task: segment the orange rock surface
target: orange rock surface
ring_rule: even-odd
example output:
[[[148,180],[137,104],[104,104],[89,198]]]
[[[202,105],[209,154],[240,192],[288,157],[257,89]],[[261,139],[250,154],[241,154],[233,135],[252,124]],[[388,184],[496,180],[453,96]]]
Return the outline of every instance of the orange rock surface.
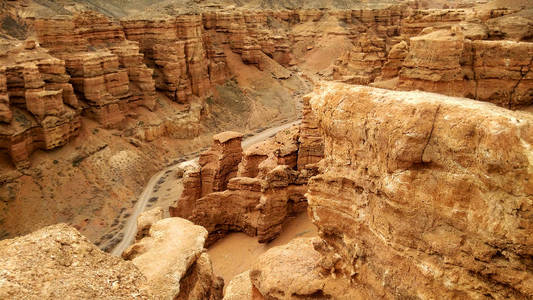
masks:
[[[531,138],[533,119],[529,113],[515,112],[486,103],[460,98],[452,98],[436,94],[415,92],[394,92],[366,87],[324,83],[316,92],[310,101],[325,141],[324,159],[320,163],[319,175],[310,179],[308,196],[310,212],[326,245],[319,250],[327,259],[324,263],[325,269],[351,279],[353,288],[364,286],[372,298],[413,297],[442,298],[475,298],[482,297],[526,299],[533,291],[533,278],[527,258],[531,255],[533,241],[530,234],[533,224],[527,213],[531,210],[532,175]]]
[[[274,138],[252,146],[243,153],[240,145],[241,135],[235,132],[225,132],[214,136],[214,146],[200,156],[200,166],[195,166],[194,163],[184,166],[183,184],[184,188],[179,200],[170,209],[171,216],[183,217],[205,227],[209,233],[208,245],[232,231],[240,231],[252,236],[258,236],[259,242],[269,242],[278,236],[287,217],[304,211],[307,206],[305,196],[307,180],[317,172],[310,164],[297,171],[299,127],[293,127],[277,134]]]

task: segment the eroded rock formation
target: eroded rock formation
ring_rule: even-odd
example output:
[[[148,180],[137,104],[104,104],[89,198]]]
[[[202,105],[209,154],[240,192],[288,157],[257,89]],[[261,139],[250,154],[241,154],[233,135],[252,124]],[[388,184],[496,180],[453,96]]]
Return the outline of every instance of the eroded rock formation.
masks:
[[[210,93],[211,85],[223,83],[230,76],[226,65],[225,56],[217,41],[212,38],[204,29],[201,15],[196,15],[182,15],[175,17],[164,17],[146,20],[142,19],[135,19],[123,20],[121,24],[128,39],[139,42],[141,48],[147,59],[157,67],[155,75],[157,87],[165,92],[171,99],[184,103],[189,102],[193,96],[203,97]]]
[[[21,298],[34,299],[69,298],[75,295],[81,298],[103,298],[130,299],[134,297],[141,299],[150,299],[154,296],[145,284],[146,279],[140,271],[130,262],[126,262],[101,251],[73,228],[63,224],[42,228],[32,234],[9,240],[0,241],[0,247],[2,255],[0,259],[0,270],[2,277],[0,284],[0,297],[6,299]]]
[[[530,71],[533,61],[533,43],[527,42],[505,41],[486,41],[475,35],[477,31],[469,32],[467,28],[462,29],[458,26],[448,30],[439,30],[412,38],[410,42],[410,50],[403,63],[399,79],[399,89],[410,90],[417,89],[441,93],[446,95],[466,97],[478,100],[491,102],[512,109],[527,106],[533,102],[533,76]]]
[[[166,218],[153,223],[149,230],[149,234],[128,248],[123,254],[124,258],[133,262],[147,278],[147,285],[163,299],[222,299],[223,280],[214,276],[209,256],[204,251],[204,244],[207,237],[207,231],[203,228],[183,219],[177,218]],[[143,231],[140,227],[139,233]]]
[[[138,241],[145,237],[149,235],[149,231],[153,224],[163,219],[164,217],[164,211],[161,207],[157,207],[150,210],[141,213],[137,219],[137,234],[135,240]]]
[[[344,278],[332,278],[329,273],[324,273],[321,265],[324,258],[315,248],[323,243],[319,238],[297,238],[285,245],[275,247],[258,257],[250,270],[238,275],[227,285],[224,295],[224,299],[239,299],[243,300],[264,299],[369,299],[369,296],[364,289],[359,290],[350,288],[350,282]]]
[[[310,163],[297,170],[299,127],[293,127],[277,134],[274,138],[250,147],[242,154],[240,133],[227,132],[214,136],[214,144],[212,148],[201,155],[200,160],[202,167],[191,164],[184,166],[183,184],[184,188],[180,198],[170,210],[171,216],[177,216],[189,219],[196,224],[204,226],[209,232],[209,244],[231,231],[240,231],[252,236],[258,236],[259,242],[268,242],[279,235],[282,225],[288,216],[304,211],[307,206],[305,196],[307,180],[317,172]],[[225,174],[219,176],[214,174]]]
[[[128,110],[134,105],[141,104],[152,110],[155,103],[155,86],[152,76],[152,70],[147,68],[143,62],[143,56],[139,51],[139,44],[127,40],[120,23],[113,21],[101,14],[89,11],[77,14],[70,18],[46,19],[37,19],[34,23],[35,31],[39,41],[43,47],[48,48],[52,54],[64,60],[66,68],[72,77],[71,81],[77,94],[89,107],[85,109],[89,115],[105,126],[114,126],[123,120]]]
[[[237,132],[224,132],[213,136],[213,145],[209,150],[201,154],[199,160],[201,179],[201,196],[204,196],[214,192],[218,192],[226,190],[227,185],[230,179],[236,176],[238,165],[241,160],[242,154],[242,149],[241,144],[242,138],[242,134]]]
[[[369,292],[370,297],[477,298],[481,297],[526,299],[533,291],[533,275],[531,271],[531,232],[533,225],[530,219],[532,183],[531,139],[533,119],[529,113],[513,112],[493,105],[461,98],[453,98],[429,93],[393,92],[365,87],[325,83],[310,100],[325,140],[325,157],[320,163],[320,174],[310,180],[308,196],[310,212],[325,244],[318,249],[328,260],[323,261],[325,269],[351,279],[353,287],[363,288]]]
[[[418,89],[487,101],[513,109],[528,106],[532,104],[531,59],[531,14],[527,5],[512,4],[449,9],[421,9],[421,4],[402,3],[382,9],[357,8],[344,10],[264,10],[222,9],[217,5],[200,13],[184,14],[166,11],[128,16],[117,21],[87,9],[68,15],[51,18],[29,18],[25,22],[36,33],[38,43],[67,69],[46,78],[46,102],[58,102],[58,96],[49,94],[62,89],[64,102],[108,127],[118,127],[139,104],[151,110],[155,108],[156,88],[173,100],[187,105],[217,94],[213,88],[231,78],[235,69],[227,61],[235,52],[245,64],[255,65],[262,70],[274,61],[284,67],[298,65],[308,72],[339,81],[362,84],[399,77],[399,81],[378,85],[406,90]],[[76,136],[79,116],[73,115],[53,126],[65,137],[44,146],[37,146],[36,138],[9,137],[15,141],[3,142],[17,165],[28,166],[27,157],[34,148],[50,149],[67,143],[70,136]],[[138,136],[150,141],[175,131],[175,120],[141,127]],[[0,74],[0,120],[4,123],[11,123],[12,112]],[[36,87],[28,86],[29,97],[40,97],[35,92]],[[276,79],[290,78],[290,74],[273,74]],[[330,47],[329,40],[339,44],[336,50]],[[26,87],[18,91],[16,98],[26,93]],[[48,137],[53,129],[47,128],[43,136]],[[199,130],[196,126],[190,135],[198,135]],[[199,119],[193,108],[194,121]]]
[[[74,136],[76,136],[81,125],[80,114],[78,100],[69,81],[70,77],[66,72],[64,62],[50,55],[33,41],[28,41],[23,45],[14,48],[0,56],[4,66],[0,71],[0,109],[1,113],[0,128],[0,148],[6,148],[15,165],[24,167],[29,165],[29,158],[32,152],[38,149],[50,150],[65,144]]]
[[[520,109],[533,104],[531,9],[518,8],[424,10],[410,3],[381,9],[342,9],[248,10],[221,7],[185,14],[166,6],[156,17],[139,15],[117,20],[72,6],[69,16],[26,18],[23,29],[37,36],[0,56],[0,146],[18,167],[28,167],[31,153],[38,149],[51,150],[67,144],[80,135],[69,151],[55,153],[52,159],[38,159],[45,167],[0,173],[1,222],[20,225],[45,214],[53,216],[33,227],[61,220],[76,220],[77,228],[86,228],[94,238],[107,226],[114,226],[113,232],[101,237],[107,248],[119,236],[123,219],[113,218],[123,204],[136,199],[137,190],[168,157],[184,153],[176,147],[175,139],[192,139],[208,127],[216,128],[225,111],[214,111],[213,107],[237,99],[229,104],[240,115],[252,106],[249,121],[271,111],[251,100],[259,90],[272,88],[264,81],[289,82],[301,75],[313,81],[318,78],[364,84],[393,79],[385,85],[393,89],[419,89],[491,102],[510,109]],[[191,246],[195,255],[184,257],[168,250],[178,243],[172,237],[162,242],[157,235],[183,237],[156,213],[140,221],[139,243],[126,254],[138,262],[151,283],[172,298],[217,298],[221,287],[202,248],[230,231],[241,231],[267,242],[277,237],[287,216],[307,209],[306,187],[326,149],[326,160],[320,163],[320,175],[312,179],[309,194],[314,219],[323,239],[313,244],[301,241],[276,251],[237,279],[236,288],[245,287],[244,297],[339,297],[347,295],[323,288],[332,282],[328,273],[352,282],[349,293],[364,298],[419,297],[526,298],[532,294],[530,219],[531,193],[531,117],[471,101],[428,94],[391,93],[358,87],[327,85],[318,96],[304,98],[302,127],[283,132],[271,140],[242,151],[239,134],[217,136],[215,146],[196,163],[184,165],[184,192],[171,212],[206,227]],[[5,18],[2,10],[1,33],[13,22],[22,20],[28,11]],[[177,264],[148,265],[162,256],[171,257]],[[0,238],[20,231],[12,226],[0,232]],[[295,271],[285,269],[290,261],[302,262]],[[278,272],[296,280],[279,282]],[[169,283],[167,274],[176,275]]]

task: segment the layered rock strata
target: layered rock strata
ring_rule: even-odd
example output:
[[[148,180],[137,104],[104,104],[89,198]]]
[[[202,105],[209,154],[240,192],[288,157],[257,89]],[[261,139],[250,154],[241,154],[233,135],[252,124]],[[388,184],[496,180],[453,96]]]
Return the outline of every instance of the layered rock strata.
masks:
[[[312,55],[315,41],[337,39],[347,46],[332,57],[334,64],[315,71],[327,78],[352,83],[363,84],[399,77],[397,88],[405,90],[418,89],[487,101],[513,109],[528,106],[532,103],[530,18],[527,5],[523,8],[511,7],[480,10],[468,9],[425,10],[403,4],[381,9],[355,9],[328,11],[314,10],[207,10],[199,14],[159,14],[155,17],[132,16],[116,21],[92,11],[75,12],[72,16],[28,19],[40,45],[49,50],[55,60],[47,71],[41,68],[40,73],[52,72],[45,80],[45,91],[62,90],[64,102],[107,127],[119,127],[139,104],[151,110],[155,108],[156,88],[175,101],[188,104],[196,98],[201,99],[213,94],[213,87],[228,80],[232,75],[228,66],[227,50],[237,53],[243,62],[264,69],[271,59],[286,67],[308,63],[306,59],[322,59],[320,53]],[[79,117],[71,113],[60,122],[47,127],[44,134],[26,131],[26,135],[49,137],[54,126],[64,136],[43,146],[20,135],[9,140],[2,143],[18,166],[28,166],[27,156],[36,148],[50,149],[66,143],[70,137],[76,135]],[[48,93],[39,96],[35,92],[38,87],[16,87],[17,92],[6,92],[0,69],[0,123],[11,123],[13,113],[11,108],[28,89],[28,97],[48,99],[36,101],[57,106],[59,96]],[[178,131],[172,124],[163,123],[142,129],[139,136],[151,141],[160,136]]]
[[[325,244],[319,250],[325,258],[323,265],[325,270],[350,279],[354,288],[365,288],[371,298],[415,297],[428,298],[504,298],[527,299],[533,292],[533,277],[530,258],[533,241],[530,234],[533,224],[530,219],[533,168],[531,154],[533,119],[529,113],[514,112],[486,103],[428,93],[393,92],[365,87],[325,83],[310,100],[325,140],[325,157],[320,163],[320,174],[310,179],[308,192],[309,210]]]
[[[0,61],[4,62],[4,66],[0,71],[0,148],[6,149],[14,164],[19,167],[28,166],[31,153],[38,149],[50,150],[68,143],[71,138],[77,135],[80,125],[79,104],[70,82],[70,77],[66,71],[64,62],[51,56],[34,42],[28,41],[23,45],[12,49],[0,57]]]
[[[201,154],[199,160],[201,179],[201,196],[204,196],[213,192],[217,192],[226,190],[227,185],[230,179],[236,176],[238,165],[242,157],[242,149],[241,144],[242,138],[242,134],[237,132],[224,132],[213,136],[213,145],[209,150]]]
[[[104,16],[95,12],[87,11],[68,18],[46,19],[37,19],[34,23],[35,31],[42,46],[49,49],[52,54],[64,60],[67,70],[72,77],[71,81],[77,94],[88,106],[86,112],[104,126],[114,126],[123,120],[127,111],[134,105],[141,104],[152,110],[155,103],[155,84],[152,78],[153,71],[145,66],[143,62],[143,55],[139,53],[139,47],[137,43],[126,40],[125,35],[120,23],[112,21]]]
[[[240,231],[252,236],[258,236],[259,242],[268,242],[279,235],[282,225],[288,216],[304,211],[307,206],[305,196],[307,180],[317,172],[310,163],[298,171],[298,126],[278,133],[273,139],[249,147],[243,154],[240,145],[241,136],[232,132],[215,135],[213,148],[200,156],[200,166],[189,165],[185,167],[183,179],[184,189],[177,203],[169,209],[171,216],[177,216],[189,219],[196,224],[204,226],[209,232],[208,245],[231,231]],[[223,189],[214,189],[213,182],[225,183]],[[232,176],[213,176],[224,172]],[[226,178],[223,180],[215,180],[211,178]],[[222,149],[227,149],[226,154]],[[233,143],[228,137],[232,137]]]
[[[304,169],[309,164],[314,164],[320,161],[323,156],[323,138],[319,130],[318,123],[316,118],[313,112],[309,101],[312,99],[308,96],[304,96],[303,99],[302,122],[300,128],[297,165],[298,169]]]
[[[533,104],[533,74],[530,70],[533,62],[533,43],[527,42],[478,40],[470,32],[455,26],[452,30],[439,30],[423,35],[411,38],[409,52],[403,63],[399,79],[399,88],[405,90],[412,90],[417,89],[441,93],[446,95],[466,97],[478,100],[491,102],[512,109],[527,106]]]
[[[210,259],[204,251],[204,244],[207,237],[207,232],[202,226],[197,226],[186,220],[178,218],[165,218],[150,225],[149,234],[128,248],[122,255],[125,259],[130,260],[136,265],[147,278],[147,284],[152,290],[156,291],[161,299],[222,299],[223,280],[214,276]],[[139,232],[143,231],[141,227]]]
[[[204,29],[201,15],[181,15],[176,17],[164,17],[152,20],[123,20],[121,24],[128,39],[139,42],[141,49],[145,56],[157,69],[155,76],[157,88],[163,90],[167,96],[176,101],[183,103],[189,102],[193,96],[203,97],[209,94],[212,85],[224,82],[230,76],[226,65],[225,56],[217,40],[208,34]]]

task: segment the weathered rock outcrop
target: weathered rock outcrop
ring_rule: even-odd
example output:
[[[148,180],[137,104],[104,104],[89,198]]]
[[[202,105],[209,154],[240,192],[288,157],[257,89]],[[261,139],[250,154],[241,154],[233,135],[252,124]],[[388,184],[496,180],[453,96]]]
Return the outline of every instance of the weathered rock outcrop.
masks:
[[[165,92],[167,96],[174,100],[183,103],[189,102],[193,96],[203,97],[210,93],[212,85],[224,82],[230,76],[226,65],[225,56],[217,41],[204,30],[201,15],[181,15],[176,17],[164,17],[153,20],[123,20],[121,24],[128,39],[139,42],[142,51],[147,59],[151,61],[157,68],[155,75],[157,87]]]
[[[305,196],[307,180],[317,172],[310,164],[297,171],[299,127],[293,127],[277,134],[274,138],[249,147],[243,154],[240,147],[241,135],[233,132],[226,132],[215,136],[213,147],[201,155],[200,160],[202,167],[191,164],[184,166],[183,184],[184,189],[177,203],[169,208],[171,216],[183,217],[205,227],[209,233],[208,245],[231,231],[240,231],[252,236],[258,236],[259,242],[267,242],[278,236],[287,217],[305,210],[307,206]]]
[[[70,298],[74,295],[79,298],[150,299],[154,297],[145,284],[146,279],[140,271],[131,263],[105,253],[100,250],[73,228],[63,224],[43,228],[31,234],[10,240],[0,241],[0,273],[2,277],[0,284],[0,299],[47,299]]]
[[[417,89],[441,93],[446,95],[466,97],[478,100],[491,102],[509,108],[519,108],[533,104],[533,74],[530,70],[533,62],[533,43],[525,42],[476,40],[476,37],[468,36],[469,31],[464,31],[459,27],[455,27],[450,30],[439,30],[423,35],[411,38],[409,53],[405,59],[400,74],[399,88],[405,90]]]
[[[324,278],[320,273],[319,263],[321,258],[321,254],[313,249],[313,239],[296,239],[286,245],[273,248],[260,256],[250,270],[250,278],[253,284],[264,297],[268,299],[293,299],[299,297],[320,297],[327,298],[323,291],[324,285]]]
[[[531,59],[531,19],[526,8],[504,7],[478,11],[467,9],[425,10],[399,3],[384,10],[363,8],[329,11],[308,9],[296,10],[271,10],[215,9],[193,14],[157,13],[157,17],[129,16],[118,22],[96,12],[86,11],[76,12],[71,16],[28,19],[40,45],[49,50],[56,62],[39,70],[41,74],[47,73],[45,91],[62,91],[63,102],[108,127],[118,127],[139,104],[153,110],[155,106],[155,88],[159,89],[174,101],[191,104],[192,124],[198,122],[196,100],[215,93],[212,88],[232,77],[226,55],[231,51],[238,54],[244,63],[263,69],[273,60],[285,67],[292,66],[320,56],[305,56],[316,40],[339,38],[348,46],[332,58],[333,64],[318,72],[328,78],[351,83],[366,84],[399,76],[398,88],[403,90],[418,89],[492,102],[509,108],[519,108],[532,104]],[[76,135],[79,117],[72,113],[58,124],[50,125],[64,136],[43,148],[26,136],[39,134],[26,132],[25,136],[11,137],[17,141],[3,142],[17,165],[27,165],[27,156],[36,148],[50,149],[66,143],[69,137]],[[38,103],[57,106],[59,97],[51,92],[39,96],[35,92],[39,87],[17,87],[18,91],[5,93],[4,85],[0,69],[0,123],[12,122],[12,104],[29,89],[28,97],[39,98]],[[138,129],[137,138],[152,141],[158,137],[184,131],[199,134],[198,125],[183,130],[182,122],[170,120]],[[52,129],[47,127],[43,136],[50,137]],[[26,69],[28,81],[32,71]],[[67,69],[63,73],[61,63]]]
[[[379,80],[385,80],[393,78],[398,76],[399,72],[408,53],[408,45],[405,41],[401,41],[393,46],[392,47],[388,54],[387,60],[384,64],[381,70],[381,74]]]
[[[239,162],[241,161],[242,155],[242,149],[241,144],[242,138],[242,134],[237,132],[224,132],[213,136],[213,145],[209,150],[201,154],[199,160],[201,179],[201,196],[207,195],[213,192],[218,192],[226,190],[227,185],[230,179],[236,176]]]
[[[225,288],[224,295],[224,300],[241,300],[256,299],[258,300],[262,298],[260,294],[257,290],[253,285],[250,278],[250,271],[247,271],[234,277]]]
[[[533,278],[531,258],[533,223],[530,218],[533,169],[531,152],[533,119],[529,113],[513,112],[487,103],[420,92],[393,92],[365,87],[325,83],[310,100],[325,140],[325,157],[320,163],[320,174],[310,180],[308,195],[310,213],[325,244],[319,249],[326,259],[323,263],[325,269],[351,279],[353,287],[364,288],[372,298],[418,297],[423,298],[504,298],[527,299],[533,292]]]
[[[309,96],[304,96],[303,99],[302,122],[300,128],[297,166],[300,170],[305,168],[309,164],[314,164],[321,160],[323,156],[323,140],[318,127],[318,123],[309,102],[310,98]]]
[[[10,123],[12,119],[12,113],[9,107],[9,98],[7,90],[7,83],[5,71],[6,71],[5,67],[1,67],[3,68],[0,68],[0,122],[6,123]]]
[[[420,9],[418,10],[414,10],[402,20],[401,33],[402,35],[412,37],[420,34],[424,29],[429,27],[438,28],[448,27],[461,22],[467,18],[468,12],[464,9]]]
[[[137,219],[137,234],[135,240],[139,241],[143,238],[149,235],[149,231],[153,224],[163,219],[164,217],[164,211],[161,207],[157,207],[150,210],[141,213]]]
[[[177,218],[166,218],[152,224],[148,235],[128,248],[122,255],[125,259],[130,260],[136,265],[147,278],[147,285],[158,294],[161,299],[222,299],[222,292],[223,280],[215,277],[212,270],[211,262],[208,255],[204,251],[204,244],[207,237],[207,231],[203,228],[183,219]]]
[[[72,86],[69,82],[70,77],[66,72],[64,62],[50,55],[32,41],[28,41],[23,45],[12,49],[0,56],[0,61],[4,63],[4,67],[0,71],[0,148],[6,149],[15,165],[22,167],[29,165],[29,158],[32,152],[38,149],[50,150],[65,144],[73,137],[77,135],[80,125],[79,107],[77,98],[74,94]]]
[[[136,105],[141,104],[152,110],[155,103],[155,84],[152,78],[152,70],[147,68],[143,62],[143,56],[139,52],[139,47],[137,43],[126,40],[125,35],[120,23],[112,21],[104,16],[95,12],[87,11],[71,17],[52,19],[37,19],[34,23],[35,31],[42,46],[49,49],[52,54],[64,60],[68,72],[72,77],[71,82],[77,94],[88,106],[85,111],[104,126],[114,126],[123,120],[127,111]]]
[[[321,264],[324,257],[314,249],[323,243],[317,238],[298,238],[283,246],[274,247],[259,257],[249,271],[242,273],[231,280],[225,291],[224,299],[239,299],[243,300],[264,299],[369,299],[368,295],[364,289],[358,290],[349,288],[349,281],[343,278],[332,278],[329,273],[324,273]]]
[[[260,202],[262,186],[262,180],[255,178],[237,177],[230,180],[226,190],[219,192],[214,192],[209,194],[194,201],[194,208],[191,215],[186,217],[196,224],[203,226],[208,230],[209,234],[208,245],[225,235],[229,232],[234,231],[243,232],[251,236],[256,236],[258,226],[259,212],[257,208]]]

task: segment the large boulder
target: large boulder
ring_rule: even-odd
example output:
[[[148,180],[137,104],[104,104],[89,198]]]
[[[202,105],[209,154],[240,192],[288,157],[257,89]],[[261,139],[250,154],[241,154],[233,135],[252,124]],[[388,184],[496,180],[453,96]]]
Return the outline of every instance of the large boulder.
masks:
[[[322,266],[324,258],[315,248],[319,247],[324,243],[318,238],[297,238],[285,245],[272,248],[258,258],[252,266],[250,271],[239,275],[234,278],[226,290],[225,299],[347,299],[368,299],[368,295],[364,289],[358,289],[350,288],[350,281],[343,277],[336,277],[324,272]]]
[[[128,248],[123,254],[124,258],[133,262],[147,278],[147,284],[163,299],[221,299],[223,281],[213,275],[211,263],[208,255],[204,251],[204,244],[207,237],[207,232],[203,227],[195,225],[189,221],[179,218],[166,218],[152,224],[148,235]]]
[[[148,289],[144,275],[131,263],[103,252],[91,243],[74,228],[63,224],[58,224],[41,229],[28,235],[12,239],[0,241],[0,299],[68,299],[74,297],[81,299],[101,299],[105,298],[122,299],[153,299],[154,295]]]

